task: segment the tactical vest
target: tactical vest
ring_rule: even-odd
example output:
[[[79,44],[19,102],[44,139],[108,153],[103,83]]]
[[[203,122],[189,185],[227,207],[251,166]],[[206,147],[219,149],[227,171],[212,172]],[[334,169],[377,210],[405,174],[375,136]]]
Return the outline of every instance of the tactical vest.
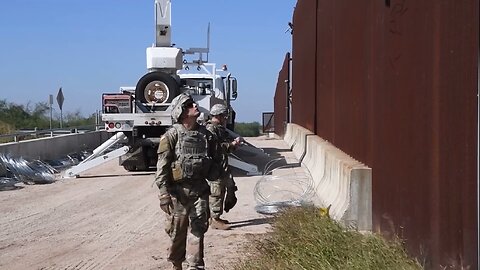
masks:
[[[203,179],[207,178],[212,162],[208,152],[208,142],[206,134],[206,129],[202,132],[198,130],[187,130],[182,126],[178,124],[173,125],[177,132],[177,142],[175,148],[176,161],[172,165],[173,181],[178,181],[190,179]]]

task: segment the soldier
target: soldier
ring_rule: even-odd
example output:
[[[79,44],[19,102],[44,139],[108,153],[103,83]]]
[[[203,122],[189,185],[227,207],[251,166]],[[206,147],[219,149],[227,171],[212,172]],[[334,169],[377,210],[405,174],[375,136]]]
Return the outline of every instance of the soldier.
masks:
[[[204,235],[208,228],[209,207],[208,200],[210,189],[206,179],[210,173],[214,179],[219,175],[212,168],[212,152],[215,146],[212,135],[205,127],[198,124],[196,120],[200,113],[196,104],[190,95],[182,94],[173,101],[172,118],[176,123],[161,137],[158,150],[158,160],[155,181],[159,189],[160,208],[166,213],[165,229],[171,240],[167,258],[173,265],[173,269],[182,269],[182,262],[186,259],[188,263],[189,269],[204,269]]]
[[[215,104],[211,109],[210,114],[212,118],[211,120],[207,122],[207,128],[213,135],[217,144],[217,148],[216,153],[221,163],[221,173],[218,179],[211,181],[209,181],[211,193],[209,202],[211,213],[210,226],[215,229],[226,230],[230,229],[229,223],[227,220],[220,218],[224,209],[227,213],[236,203],[237,199],[234,193],[237,189],[228,165],[228,154],[232,152],[243,140],[243,137],[238,137],[233,140],[229,140],[226,125],[228,117],[228,110],[226,106],[222,104]]]

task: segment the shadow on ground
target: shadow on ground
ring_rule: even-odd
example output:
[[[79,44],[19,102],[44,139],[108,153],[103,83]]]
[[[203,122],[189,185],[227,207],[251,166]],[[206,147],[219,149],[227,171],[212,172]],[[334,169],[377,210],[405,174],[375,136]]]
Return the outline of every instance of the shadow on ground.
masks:
[[[14,186],[8,185],[0,185],[0,191],[8,191],[22,189],[25,187],[21,186],[13,185]]]
[[[270,217],[267,217],[263,218],[256,218],[243,221],[240,221],[232,222],[229,224],[231,229],[249,226],[259,225],[266,224],[271,224],[272,222],[272,218]]]
[[[155,175],[155,172],[125,172],[127,173],[117,174],[112,174],[94,175],[84,175],[77,177],[80,178],[86,178],[84,179],[93,178],[107,178],[125,176],[129,176],[134,177],[136,176]]]
[[[276,168],[283,167],[297,167],[301,166],[297,163],[287,163],[282,153],[291,152],[291,149],[287,148],[274,148],[270,147],[264,148],[243,148],[241,147],[233,152],[233,155],[243,161],[257,166],[260,174],[267,174],[272,170]],[[232,176],[247,176],[246,172],[240,169],[232,167]]]

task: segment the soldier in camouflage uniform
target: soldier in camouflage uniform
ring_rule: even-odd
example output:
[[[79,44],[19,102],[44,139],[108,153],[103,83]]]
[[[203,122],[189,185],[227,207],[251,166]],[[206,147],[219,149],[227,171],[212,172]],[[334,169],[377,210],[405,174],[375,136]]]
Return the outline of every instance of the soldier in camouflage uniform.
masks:
[[[209,181],[211,193],[209,200],[211,213],[210,226],[215,229],[226,230],[230,229],[228,220],[220,218],[224,209],[227,213],[236,203],[237,199],[234,193],[237,189],[228,165],[228,154],[232,152],[243,140],[243,138],[238,137],[233,140],[230,140],[226,129],[226,124],[228,117],[228,110],[226,106],[222,104],[215,104],[211,109],[210,114],[212,118],[209,122],[208,120],[206,127],[213,135],[217,144],[217,150],[215,151],[220,161],[222,174],[220,174],[219,178],[212,181]]]
[[[157,172],[155,178],[155,182],[159,189],[160,208],[166,213],[165,231],[169,234],[171,241],[167,258],[173,265],[173,269],[182,269],[182,262],[186,259],[190,269],[204,269],[204,235],[208,228],[209,209],[208,200],[210,189],[206,179],[210,173],[217,177],[211,169],[213,152],[215,145],[212,135],[207,129],[196,122],[199,112],[197,105],[189,95],[182,94],[173,101],[172,117],[176,122],[160,139],[158,154]]]

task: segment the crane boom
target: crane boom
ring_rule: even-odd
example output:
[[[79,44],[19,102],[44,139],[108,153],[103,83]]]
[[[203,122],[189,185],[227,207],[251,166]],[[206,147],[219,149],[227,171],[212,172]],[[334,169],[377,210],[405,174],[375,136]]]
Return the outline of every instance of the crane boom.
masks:
[[[172,47],[171,38],[171,0],[155,0],[155,14],[156,34],[156,38],[155,47]]]

